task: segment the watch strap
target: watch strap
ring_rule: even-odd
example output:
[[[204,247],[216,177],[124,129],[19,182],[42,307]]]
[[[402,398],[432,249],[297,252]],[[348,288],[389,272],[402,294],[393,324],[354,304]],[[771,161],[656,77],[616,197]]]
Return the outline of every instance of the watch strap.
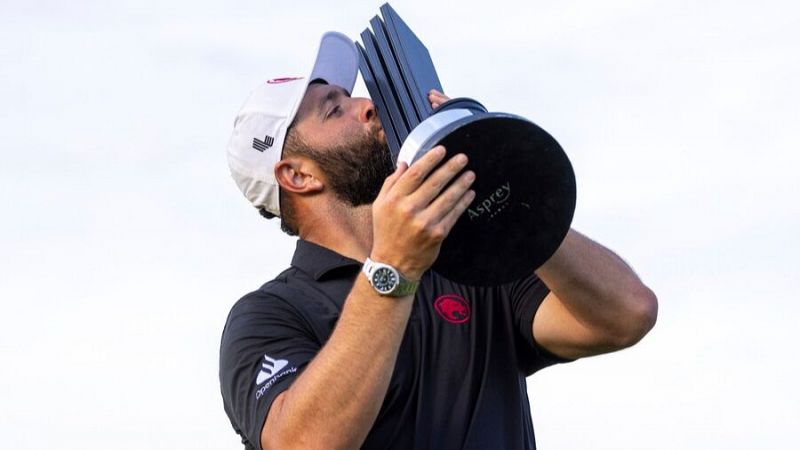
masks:
[[[418,286],[418,282],[413,282],[406,279],[401,276],[401,279],[398,285],[389,295],[396,297],[401,297],[409,295],[415,294]]]

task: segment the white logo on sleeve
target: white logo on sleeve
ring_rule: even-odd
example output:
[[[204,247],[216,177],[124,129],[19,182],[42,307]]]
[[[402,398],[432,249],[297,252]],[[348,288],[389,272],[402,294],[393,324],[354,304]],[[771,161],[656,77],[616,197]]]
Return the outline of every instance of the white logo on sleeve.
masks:
[[[265,354],[264,357],[264,361],[262,364],[262,370],[258,374],[256,380],[256,384],[260,385],[281,371],[285,367],[288,365],[288,361],[284,359],[274,359]]]

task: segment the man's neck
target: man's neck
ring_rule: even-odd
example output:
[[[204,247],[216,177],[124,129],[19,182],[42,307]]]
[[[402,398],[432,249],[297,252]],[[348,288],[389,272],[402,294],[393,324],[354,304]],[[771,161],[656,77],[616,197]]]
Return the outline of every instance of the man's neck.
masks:
[[[300,231],[301,238],[327,248],[352,259],[363,262],[369,256],[372,246],[372,220],[371,205],[366,205],[358,207],[353,207],[335,203],[324,211],[319,211],[304,224]]]

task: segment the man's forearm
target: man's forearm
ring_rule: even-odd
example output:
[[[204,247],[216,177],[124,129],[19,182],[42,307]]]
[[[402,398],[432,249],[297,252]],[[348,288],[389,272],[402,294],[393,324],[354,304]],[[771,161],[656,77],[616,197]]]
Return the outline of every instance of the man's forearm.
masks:
[[[328,449],[360,447],[372,426],[385,397],[412,306],[413,296],[398,298],[379,297],[363,276],[359,276],[345,304],[333,333],[322,349],[282,398],[277,410],[271,411],[262,441],[266,448],[324,448]]]
[[[385,397],[413,304],[413,295],[397,298],[380,297],[364,276],[359,275],[345,303],[336,326],[328,341],[290,388],[275,399],[262,432],[262,443],[265,448],[335,449],[360,447],[371,429]],[[474,180],[474,172],[462,171],[469,161],[465,155],[458,154],[441,164],[446,155],[445,148],[438,146],[426,153],[410,167],[402,162],[386,180],[371,207],[373,228],[371,248],[360,248],[372,259],[393,267],[410,280],[419,280],[436,258],[443,241],[475,195],[469,188]],[[342,245],[334,234],[329,233],[330,247],[334,249]]]
[[[559,249],[536,273],[577,320],[590,329],[597,330],[606,336],[611,347],[623,347],[631,345],[643,337],[653,326],[657,313],[657,301],[652,291],[644,285],[630,267],[614,253],[571,229]]]

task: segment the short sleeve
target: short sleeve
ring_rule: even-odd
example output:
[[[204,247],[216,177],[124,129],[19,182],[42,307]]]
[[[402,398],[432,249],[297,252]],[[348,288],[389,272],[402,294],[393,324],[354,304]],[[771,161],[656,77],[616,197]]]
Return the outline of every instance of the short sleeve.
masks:
[[[279,297],[262,291],[257,291],[244,297],[236,303],[229,314],[222,337],[220,352],[220,384],[225,408],[234,428],[241,436],[246,448],[261,449],[260,435],[270,407],[276,396],[287,389],[308,363],[320,350],[321,345],[309,330],[301,315],[290,303]]]
[[[554,364],[572,361],[554,355],[542,347],[534,340],[532,328],[533,318],[550,290],[535,274],[531,275],[510,284],[509,289],[516,328],[523,343],[519,352],[520,366],[527,376],[541,369]]]

